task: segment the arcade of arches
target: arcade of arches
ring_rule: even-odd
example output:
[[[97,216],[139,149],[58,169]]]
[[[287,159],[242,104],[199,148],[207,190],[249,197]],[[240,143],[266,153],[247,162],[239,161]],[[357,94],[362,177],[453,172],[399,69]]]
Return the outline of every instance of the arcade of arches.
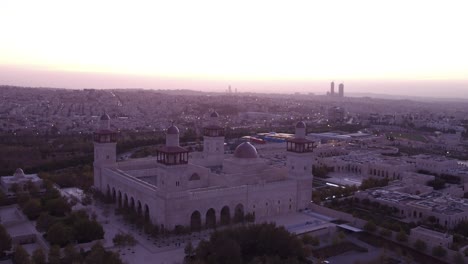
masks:
[[[233,216],[231,213],[231,207],[227,206],[222,207],[219,211],[219,220],[217,219],[216,214],[217,211],[213,208],[208,209],[204,215],[204,221],[202,221],[202,213],[197,210],[193,211],[190,217],[190,228],[195,231],[200,229],[204,226],[207,228],[213,228],[217,225],[227,225],[233,223],[239,223],[244,221],[244,207],[241,203],[235,206]]]
[[[214,208],[210,208],[205,212],[203,212],[203,218],[201,212],[197,210],[193,211],[190,217],[190,226],[191,230],[199,230],[203,228],[213,228],[219,225],[228,225],[232,223],[240,223],[244,221],[245,214],[243,204],[239,203],[233,209],[226,205],[217,210]],[[148,205],[128,194],[114,188],[111,188],[108,184],[107,189],[107,195],[113,203],[116,203],[119,208],[125,208],[145,217],[145,220],[150,220],[150,210]]]

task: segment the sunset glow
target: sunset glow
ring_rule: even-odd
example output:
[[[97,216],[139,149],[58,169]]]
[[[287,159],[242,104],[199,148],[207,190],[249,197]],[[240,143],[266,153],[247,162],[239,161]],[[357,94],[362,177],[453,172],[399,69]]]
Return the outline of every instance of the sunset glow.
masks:
[[[223,80],[278,80],[282,81],[355,80],[466,80],[468,75],[468,36],[466,32],[468,3],[464,1],[103,1],[6,0],[0,2],[0,23],[2,30],[0,45],[0,66],[18,71],[26,69],[61,72],[79,72],[136,75],[145,77]],[[0,73],[0,83],[10,80],[5,75]],[[68,87],[80,86],[76,83]]]

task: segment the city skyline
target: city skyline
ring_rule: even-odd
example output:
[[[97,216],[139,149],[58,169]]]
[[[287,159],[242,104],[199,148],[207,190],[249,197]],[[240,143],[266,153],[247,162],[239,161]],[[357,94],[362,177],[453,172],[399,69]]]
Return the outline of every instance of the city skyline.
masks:
[[[124,1],[118,3],[103,1],[92,3],[87,1],[71,4],[58,1],[43,1],[39,3],[24,1],[6,1],[0,4],[3,11],[0,21],[5,26],[5,40],[0,42],[0,83],[12,85],[75,88],[117,88],[188,89],[208,91],[224,91],[230,84],[241,91],[268,92],[302,92],[325,93],[330,81],[344,82],[348,93],[376,93],[434,97],[465,97],[468,85],[468,54],[464,49],[468,44],[468,38],[461,33],[468,20],[463,13],[467,4],[459,0],[443,4],[433,1],[395,2],[384,4],[371,1],[329,1],[322,3],[301,1],[285,4],[268,1],[225,3],[206,1],[191,3],[140,2],[136,4]]]

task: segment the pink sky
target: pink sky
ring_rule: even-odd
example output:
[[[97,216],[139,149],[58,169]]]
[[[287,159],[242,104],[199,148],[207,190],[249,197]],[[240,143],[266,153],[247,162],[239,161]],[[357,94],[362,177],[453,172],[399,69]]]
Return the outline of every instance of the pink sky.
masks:
[[[37,87],[73,88],[77,89],[88,88],[133,88],[156,89],[188,89],[202,91],[224,92],[229,85],[241,92],[261,92],[290,93],[294,92],[324,94],[329,90],[330,80],[305,80],[299,81],[269,80],[249,81],[225,79],[226,80],[214,79],[162,78],[140,75],[73,72],[55,71],[14,67],[0,66],[0,79],[2,84]],[[453,98],[468,98],[468,81],[460,80],[351,80],[344,81],[346,93],[368,93],[430,97]],[[342,80],[335,79],[335,89]]]
[[[465,97],[468,92],[468,34],[463,34],[468,24],[468,2],[464,0],[396,0],[390,1],[360,0],[332,0],[322,1],[302,0],[286,1],[264,0],[239,0],[235,1],[203,0],[193,1],[171,0],[134,1],[94,0],[69,1],[57,0],[1,0],[0,5],[0,25],[4,25],[0,39],[0,84],[78,88],[91,87],[100,88],[139,87],[146,88],[212,90],[222,91],[230,84],[242,91],[274,92],[309,91],[323,94],[330,81],[344,82],[348,92],[373,92],[377,93],[455,97]]]

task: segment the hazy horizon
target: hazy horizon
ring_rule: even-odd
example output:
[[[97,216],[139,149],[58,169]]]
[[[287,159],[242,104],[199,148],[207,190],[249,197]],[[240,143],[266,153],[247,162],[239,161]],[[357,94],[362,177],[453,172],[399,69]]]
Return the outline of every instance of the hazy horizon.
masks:
[[[447,3],[436,1],[394,1],[386,3],[367,0],[351,1],[295,1],[286,3],[273,1],[238,1],[234,2],[208,1],[185,2],[181,1],[83,1],[70,3],[54,0],[37,1],[21,0],[7,0],[0,3],[0,23],[7,26],[0,42],[0,84],[39,87],[74,88],[104,88],[185,89],[224,92],[229,85],[241,91],[287,93],[297,92],[323,94],[327,92],[331,81],[345,84],[345,93],[364,93],[447,98],[468,98],[468,36],[463,34],[468,18],[464,13],[468,6],[465,1],[451,1]]]

